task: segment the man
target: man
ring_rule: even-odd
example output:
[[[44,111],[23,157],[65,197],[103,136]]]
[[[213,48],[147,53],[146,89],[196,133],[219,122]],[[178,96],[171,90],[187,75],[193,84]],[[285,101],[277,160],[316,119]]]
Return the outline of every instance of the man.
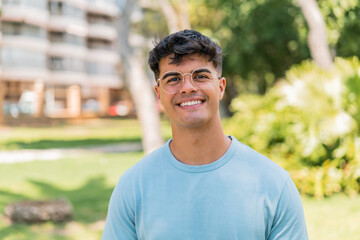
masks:
[[[170,35],[157,44],[150,53],[149,64],[155,75],[157,83],[155,87],[156,94],[170,120],[173,138],[157,150],[148,155],[123,174],[114,190],[110,202],[102,240],[131,239],[178,240],[244,239],[249,240],[282,239],[301,240],[308,239],[301,200],[297,190],[287,172],[270,160],[240,142],[232,136],[226,136],[223,132],[219,111],[219,102],[223,97],[227,79],[221,77],[222,69],[221,48],[207,37],[195,31],[185,30]]]

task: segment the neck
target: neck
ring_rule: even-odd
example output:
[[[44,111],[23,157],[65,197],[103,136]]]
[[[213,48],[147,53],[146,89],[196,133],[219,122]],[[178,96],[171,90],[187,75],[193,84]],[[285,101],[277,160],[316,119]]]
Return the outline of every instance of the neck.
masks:
[[[211,163],[217,160],[226,153],[231,143],[231,139],[227,137],[224,133],[219,119],[215,124],[215,126],[209,126],[201,128],[184,128],[172,126],[173,139],[170,144],[170,148],[173,154],[177,160],[185,164],[192,165],[202,165]]]

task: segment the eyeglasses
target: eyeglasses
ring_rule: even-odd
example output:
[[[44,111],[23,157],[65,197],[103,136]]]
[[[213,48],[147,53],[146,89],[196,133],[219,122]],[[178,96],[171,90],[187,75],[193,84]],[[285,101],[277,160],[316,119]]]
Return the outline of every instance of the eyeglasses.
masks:
[[[171,94],[178,93],[183,86],[185,81],[185,75],[190,75],[191,83],[198,89],[203,89],[216,79],[220,79],[217,72],[207,67],[201,67],[194,70],[190,73],[182,73],[178,71],[169,71],[164,73],[157,81],[158,86],[163,89],[166,93]]]

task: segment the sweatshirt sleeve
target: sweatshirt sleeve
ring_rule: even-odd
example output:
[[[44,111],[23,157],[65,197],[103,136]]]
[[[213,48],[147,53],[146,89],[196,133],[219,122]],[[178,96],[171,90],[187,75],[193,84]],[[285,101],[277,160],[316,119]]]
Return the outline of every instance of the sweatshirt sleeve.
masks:
[[[289,176],[286,181],[279,199],[277,207],[273,221],[270,234],[267,239],[270,240],[283,240],[287,239],[296,240],[308,240],[308,236],[307,231],[304,214],[302,203],[299,193],[295,185]]]
[[[136,240],[137,238],[135,226],[135,218],[134,211],[128,203],[124,189],[121,186],[121,182],[119,182],[115,188],[112,194],[109,204],[107,216],[103,234],[101,239],[104,240]]]

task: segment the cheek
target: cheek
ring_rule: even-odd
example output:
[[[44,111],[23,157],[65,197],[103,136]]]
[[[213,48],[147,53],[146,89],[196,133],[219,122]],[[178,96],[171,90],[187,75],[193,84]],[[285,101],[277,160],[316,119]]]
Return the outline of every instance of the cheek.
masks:
[[[160,102],[163,107],[166,108],[166,106],[170,106],[171,104],[171,100],[172,102],[171,98],[170,98],[166,95],[168,94],[162,93],[160,95]]]
[[[207,86],[208,87],[202,89],[206,95],[211,96],[212,96],[212,98],[216,97],[217,98],[220,100],[222,97],[222,93],[219,87],[219,85],[211,85]]]

